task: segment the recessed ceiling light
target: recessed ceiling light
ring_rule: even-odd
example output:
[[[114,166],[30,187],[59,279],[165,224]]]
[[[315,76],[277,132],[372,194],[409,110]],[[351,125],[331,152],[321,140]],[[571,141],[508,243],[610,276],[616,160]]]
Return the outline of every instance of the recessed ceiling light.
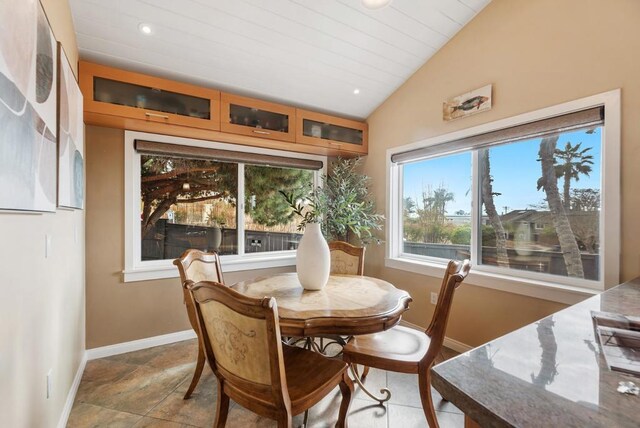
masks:
[[[361,91],[357,88],[353,90],[353,94],[356,95],[358,95],[360,92]]]
[[[148,24],[142,23],[140,24],[139,25],[139,29],[143,34],[148,35],[152,34],[152,29],[150,25]]]
[[[370,9],[379,9],[384,7],[390,4],[392,0],[361,0],[362,5],[367,8]]]

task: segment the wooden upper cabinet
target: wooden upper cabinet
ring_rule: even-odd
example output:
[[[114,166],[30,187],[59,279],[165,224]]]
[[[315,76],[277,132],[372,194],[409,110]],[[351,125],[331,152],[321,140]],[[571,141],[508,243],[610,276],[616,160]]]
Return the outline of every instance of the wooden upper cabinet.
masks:
[[[221,130],[224,132],[292,142],[295,140],[295,108],[246,97],[223,93],[221,93]]]
[[[118,69],[87,62],[80,61],[80,86],[84,96],[84,110],[88,112],[168,124],[213,130],[220,130],[220,95],[219,91]]]
[[[296,142],[304,144],[317,145],[341,151],[345,151],[354,152],[360,154],[367,154],[368,148],[368,125],[364,123],[300,109],[296,109]]]
[[[83,61],[79,62],[79,82],[84,98],[85,120],[87,124],[223,142],[330,156],[350,156],[367,154],[368,146],[367,124],[252,98],[223,93],[219,91]]]

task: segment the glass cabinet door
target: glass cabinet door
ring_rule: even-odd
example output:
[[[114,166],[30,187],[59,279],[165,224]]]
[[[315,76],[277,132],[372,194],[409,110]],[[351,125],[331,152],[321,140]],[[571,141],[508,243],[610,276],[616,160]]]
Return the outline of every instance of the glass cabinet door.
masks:
[[[350,128],[342,126],[325,123],[308,119],[303,119],[303,135],[309,137],[318,138],[351,144],[362,145],[363,141],[363,131],[359,129]]]
[[[111,118],[116,117],[140,120],[153,124],[177,125],[210,130],[220,130],[219,120],[220,92],[216,90],[192,85],[88,62],[80,61],[80,86],[84,96],[84,108],[86,112],[99,114]]]
[[[131,107],[151,110],[178,115],[198,118],[207,120],[211,118],[211,104],[209,99],[139,85],[104,78],[95,76],[93,98],[96,101]]]
[[[290,107],[249,98],[223,93],[221,99],[221,130],[226,132],[287,141],[293,141],[295,137],[294,128],[295,124],[294,117],[295,109]]]
[[[368,128],[366,123],[341,118],[303,110],[297,108],[296,115],[298,126],[298,133],[296,137],[296,142],[307,144],[312,144],[335,149],[351,151],[361,154],[366,154],[368,149],[367,132]]]

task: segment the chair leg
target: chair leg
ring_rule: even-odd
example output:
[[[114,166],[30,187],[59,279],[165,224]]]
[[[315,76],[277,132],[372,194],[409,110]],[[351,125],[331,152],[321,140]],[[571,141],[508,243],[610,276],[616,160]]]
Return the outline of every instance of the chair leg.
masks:
[[[370,368],[371,367],[365,366],[363,366],[363,372],[360,378],[363,383],[364,383],[367,376],[369,372]]]
[[[430,428],[439,428],[439,426],[433,403],[429,370],[428,368],[426,373],[419,372],[419,390],[424,413],[426,417],[428,424]]]
[[[228,414],[229,406],[229,398],[223,391],[223,386],[222,382],[218,378],[217,386],[218,384],[218,394],[216,410],[216,415],[214,424],[214,428],[222,428],[225,426]]]
[[[280,416],[277,421],[277,427],[280,428],[292,428],[292,417],[290,414],[286,413]]]
[[[339,412],[339,417],[338,421],[336,425],[337,428],[348,428],[347,418],[354,390],[354,386],[352,381],[348,375],[346,369],[343,374],[342,380],[339,385],[342,395],[342,399]]]
[[[183,399],[189,399],[191,395],[199,381],[205,364],[205,358],[204,351],[199,340],[198,342],[198,349],[197,362],[195,370],[190,386],[185,394]]]

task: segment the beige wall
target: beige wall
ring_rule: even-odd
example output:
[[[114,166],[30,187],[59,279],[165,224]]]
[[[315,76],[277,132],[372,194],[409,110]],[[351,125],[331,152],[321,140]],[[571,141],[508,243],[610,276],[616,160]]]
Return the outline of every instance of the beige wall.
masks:
[[[122,277],[124,266],[124,130],[88,126],[86,130],[87,162],[87,211],[86,228],[87,242],[86,247],[87,269],[87,349],[191,329],[183,303],[183,296],[178,278],[124,283]],[[291,267],[275,269],[225,273],[225,282],[229,283],[277,272],[292,271]]]
[[[370,116],[370,150],[364,171],[373,177],[375,197],[382,209],[385,203],[385,151],[389,148],[622,87],[622,249],[621,281],[640,276],[640,224],[637,220],[640,198],[636,185],[640,180],[640,152],[638,118],[640,114],[640,28],[636,23],[640,13],[640,2],[633,0],[600,1],[596,0],[494,0],[467,26],[421,68]],[[563,307],[555,303],[469,285],[460,289],[455,301],[447,336],[470,345],[477,345],[533,321]],[[410,291],[415,300],[406,320],[425,326],[434,308],[428,302],[428,294],[440,285],[437,279],[384,268],[384,248],[371,248],[367,256],[367,273],[381,276]],[[489,83],[494,84],[492,111],[448,123],[442,122],[442,100]]]
[[[57,425],[69,391],[84,352],[84,211],[60,210],[54,213],[40,214],[0,214],[0,258],[3,262],[0,273],[0,425],[8,427],[53,427]],[[69,6],[66,0],[42,1],[57,39],[61,41],[72,62],[77,58],[77,50]],[[52,397],[46,400],[46,374],[52,369]],[[52,237],[52,254],[45,259],[45,234]]]
[[[68,0],[40,0],[46,12],[47,16],[57,40],[61,43],[69,60],[74,72],[77,77],[78,63],[78,55],[77,42]]]

